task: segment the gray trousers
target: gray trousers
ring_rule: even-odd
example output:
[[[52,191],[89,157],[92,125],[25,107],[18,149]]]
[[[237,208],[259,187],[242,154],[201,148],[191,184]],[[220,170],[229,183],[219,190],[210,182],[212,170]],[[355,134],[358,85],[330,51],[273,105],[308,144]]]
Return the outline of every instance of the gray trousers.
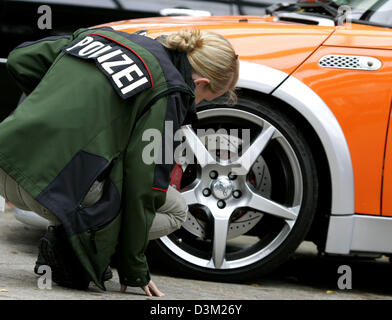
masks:
[[[188,208],[185,201],[179,192],[174,188],[169,186],[166,197],[165,203],[157,210],[149,232],[149,239],[152,240],[167,235],[180,228],[186,219]],[[32,211],[49,221],[52,226],[62,224],[55,215],[45,207],[38,202],[27,192],[11,177],[3,170],[0,167],[0,195],[17,207],[23,210],[27,210]],[[96,181],[92,186],[82,203],[87,206],[95,203],[101,198],[103,190],[103,184]]]

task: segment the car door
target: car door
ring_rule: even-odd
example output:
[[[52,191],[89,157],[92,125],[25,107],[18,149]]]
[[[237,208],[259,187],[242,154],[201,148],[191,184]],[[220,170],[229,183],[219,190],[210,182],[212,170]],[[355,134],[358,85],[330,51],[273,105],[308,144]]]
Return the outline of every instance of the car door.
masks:
[[[380,59],[382,66],[380,70],[382,78],[377,83],[377,90],[368,92],[368,99],[374,101],[373,107],[363,116],[370,116],[366,122],[371,125],[370,121],[377,111],[381,120],[373,123],[372,139],[367,139],[368,145],[363,147],[368,150],[367,154],[362,154],[363,158],[357,160],[358,165],[357,172],[361,180],[360,184],[356,184],[356,189],[358,190],[356,204],[361,207],[366,208],[364,212],[368,213],[372,211],[376,213],[380,212],[383,215],[392,216],[392,138],[390,117],[391,113],[392,89],[392,70],[390,61],[392,46],[392,28],[373,28],[367,29],[365,25],[356,29],[346,30],[342,28],[336,32],[332,38],[325,44],[334,45],[341,45],[348,42],[353,47],[368,48],[370,56],[375,56]],[[369,22],[391,22],[390,16],[385,16],[388,21],[378,16],[388,11],[381,11],[373,13],[369,18]],[[379,197],[381,199],[380,204],[380,210],[371,210],[370,203],[373,202],[373,208],[376,209]],[[357,198],[362,197],[365,201]],[[348,37],[350,30],[352,34]]]

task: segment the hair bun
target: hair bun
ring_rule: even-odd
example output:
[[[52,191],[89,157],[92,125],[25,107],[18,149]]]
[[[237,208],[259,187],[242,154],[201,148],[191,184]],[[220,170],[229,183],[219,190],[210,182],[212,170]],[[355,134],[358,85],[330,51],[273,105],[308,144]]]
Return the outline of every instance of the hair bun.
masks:
[[[182,30],[179,32],[168,36],[166,41],[169,46],[173,49],[183,52],[189,53],[198,48],[203,46],[203,41],[201,32],[197,29],[192,30]]]

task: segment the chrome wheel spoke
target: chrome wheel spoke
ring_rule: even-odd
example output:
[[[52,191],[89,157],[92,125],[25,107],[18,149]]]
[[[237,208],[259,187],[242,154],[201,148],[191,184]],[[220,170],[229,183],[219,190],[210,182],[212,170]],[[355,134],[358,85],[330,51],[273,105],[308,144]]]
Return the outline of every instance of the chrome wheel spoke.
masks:
[[[290,231],[294,226],[295,222],[295,221],[296,220],[285,220],[286,224]]]
[[[191,127],[191,126],[187,125],[183,127],[182,126],[183,133],[186,139],[185,143],[187,147],[187,150],[191,150],[192,152],[196,158],[198,163],[202,168],[209,164],[215,164],[216,162],[211,153],[207,150],[205,146]]]
[[[248,206],[258,211],[261,211],[265,213],[270,214],[283,219],[293,221],[297,218],[300,206],[287,207],[271,200],[264,197],[251,191],[250,192],[250,199],[248,203]]]
[[[181,192],[181,196],[184,198],[187,205],[190,205],[199,203],[199,201],[197,197],[197,188],[195,187],[190,189],[189,189]]]
[[[223,267],[225,262],[226,246],[228,229],[229,225],[229,217],[214,217],[214,223],[213,246],[212,257],[211,261],[213,265],[217,270]]]
[[[268,124],[265,124],[262,131],[252,144],[243,153],[241,157],[237,159],[232,163],[234,167],[233,168],[233,172],[238,175],[243,175],[247,174],[259,156],[268,144],[276,131],[274,127]]]

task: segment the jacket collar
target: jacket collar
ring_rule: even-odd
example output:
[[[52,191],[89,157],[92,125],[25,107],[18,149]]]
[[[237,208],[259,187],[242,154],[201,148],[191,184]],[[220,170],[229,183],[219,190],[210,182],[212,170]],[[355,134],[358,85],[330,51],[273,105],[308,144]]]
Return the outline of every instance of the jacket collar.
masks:
[[[181,74],[183,77],[185,82],[188,86],[194,93],[195,87],[195,85],[192,76],[192,69],[188,59],[185,52],[181,52],[172,50],[169,50],[165,48],[168,53],[171,60],[173,64]]]
[[[173,64],[183,77],[185,82],[194,94],[195,89],[195,84],[192,77],[192,68],[187,57],[185,52],[181,52],[174,50],[170,50],[165,48]],[[192,97],[188,96],[188,111],[185,117],[184,121],[182,125],[189,124],[193,124],[199,120],[196,113],[196,109],[194,101],[194,95]]]

